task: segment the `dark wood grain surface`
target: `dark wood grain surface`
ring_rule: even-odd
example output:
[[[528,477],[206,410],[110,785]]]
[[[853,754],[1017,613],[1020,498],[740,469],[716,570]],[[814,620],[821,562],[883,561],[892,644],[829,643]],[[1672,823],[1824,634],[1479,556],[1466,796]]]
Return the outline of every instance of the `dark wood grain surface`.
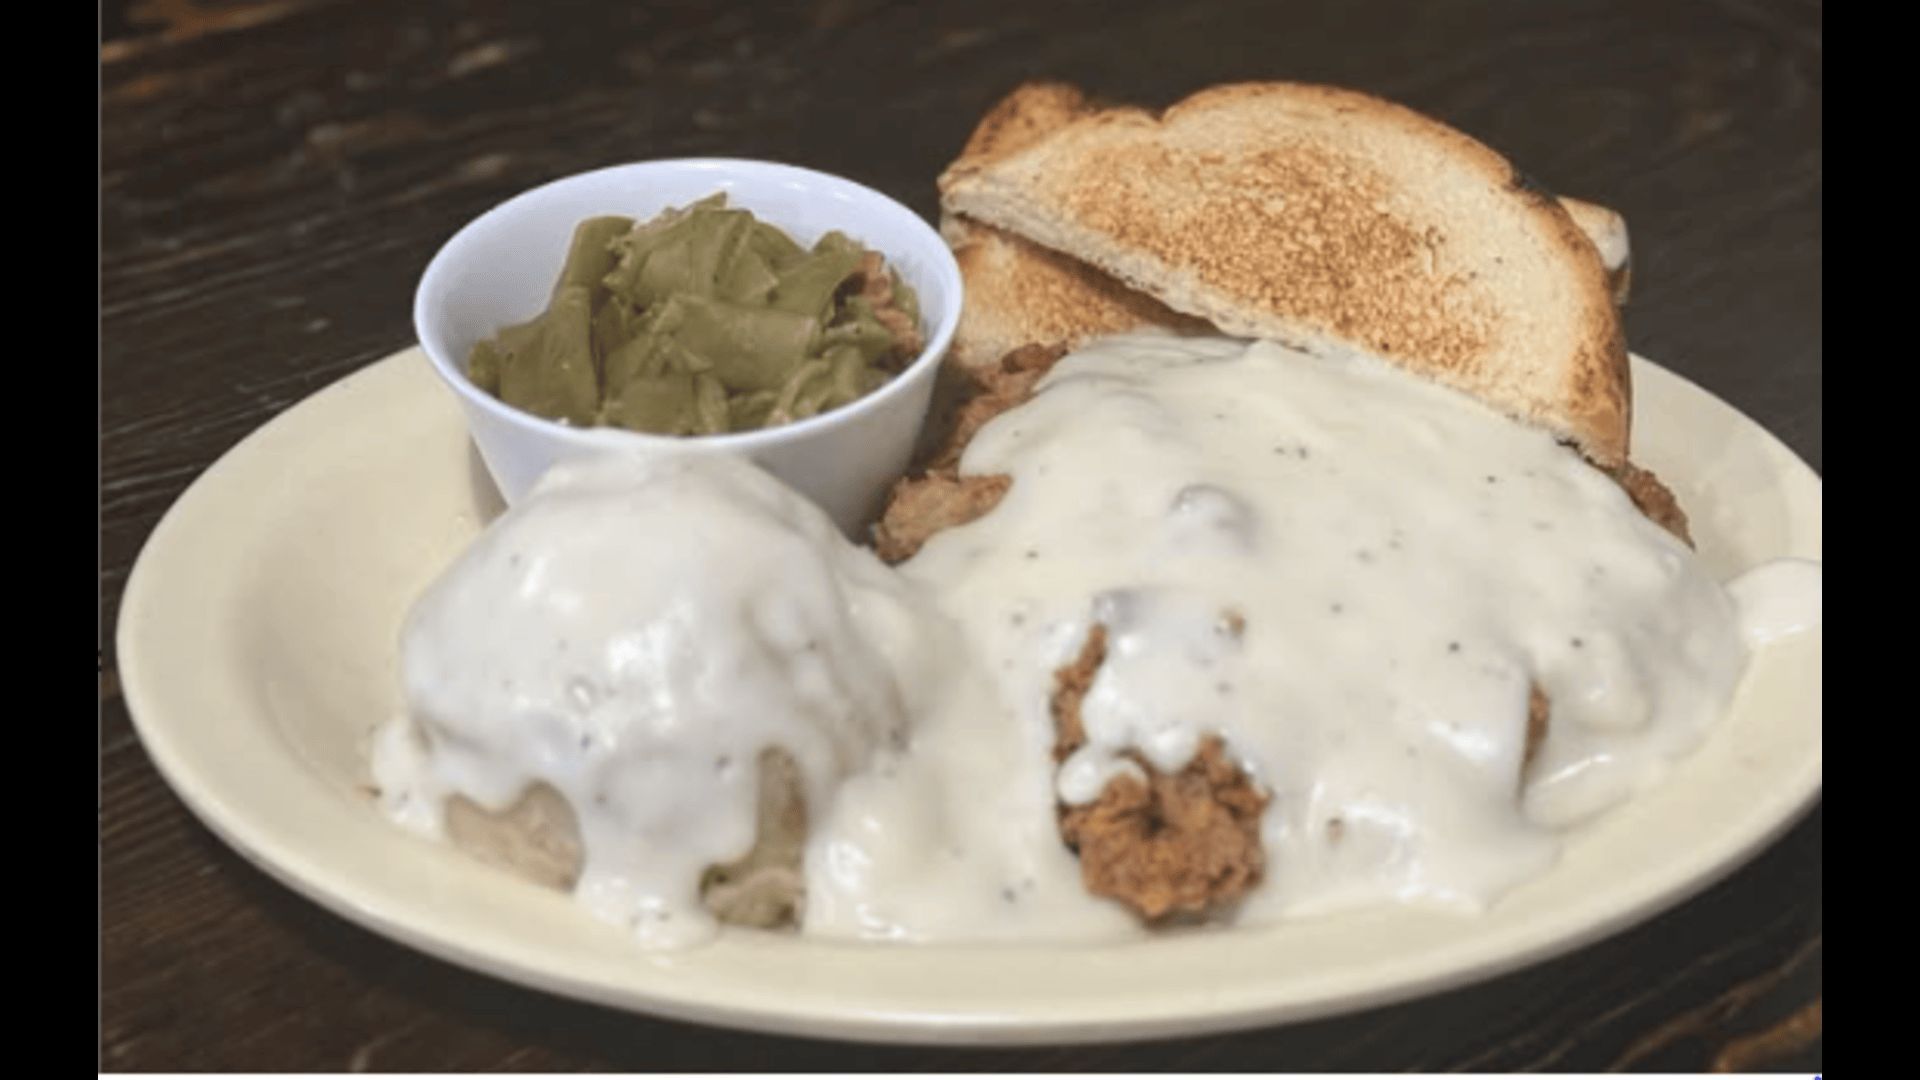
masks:
[[[933,181],[989,102],[1025,76],[1064,76],[1106,95],[1160,105],[1213,81],[1279,77],[1343,83],[1408,102],[1479,135],[1553,188],[1622,209],[1631,223],[1636,267],[1629,342],[1758,418],[1818,469],[1821,459],[1821,13],[1818,3],[1702,0],[1468,2],[985,0],[939,8],[871,0],[827,0],[732,10],[696,3],[508,3],[497,0],[144,0],[105,5],[102,26],[101,616],[111,628],[130,564],[162,512],[207,465],[258,425],[322,386],[411,342],[410,294],[424,262],[457,227],[506,196],[564,173],[641,158],[718,153],[793,161],[857,178],[933,215]],[[1679,909],[1558,961],[1440,997],[1335,1020],[1222,1037],[1129,1046],[992,1051],[877,1047],[761,1037],[646,1019],[556,1000],[428,960],[323,912],[249,867],[196,823],[154,772],[130,726],[106,640],[100,673],[101,1065],[108,1069],[1195,1069],[1820,1069],[1823,849],[1818,808],[1745,869]]]

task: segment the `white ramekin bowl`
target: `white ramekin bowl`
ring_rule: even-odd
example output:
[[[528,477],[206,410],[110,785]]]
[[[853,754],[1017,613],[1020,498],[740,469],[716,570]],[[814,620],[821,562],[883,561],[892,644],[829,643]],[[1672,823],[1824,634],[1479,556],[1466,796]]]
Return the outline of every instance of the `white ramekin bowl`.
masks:
[[[906,469],[962,305],[962,283],[955,259],[941,237],[913,211],[881,193],[842,178],[789,165],[734,159],[673,159],[617,166],[564,178],[514,197],[471,222],[444,245],[427,267],[416,293],[413,318],[420,341],[435,370],[461,401],[472,437],[495,483],[508,503],[516,502],[551,465],[563,460],[606,451],[654,453],[731,453],[747,456],[820,505],[851,536],[870,520],[889,484]],[[621,214],[642,220],[717,192],[806,245],[834,229],[881,253],[918,295],[927,343],[922,353],[888,384],[839,409],[779,428],[715,436],[674,437],[565,425],[514,409],[475,386],[465,375],[473,345],[545,309],[576,224],[592,215]]]

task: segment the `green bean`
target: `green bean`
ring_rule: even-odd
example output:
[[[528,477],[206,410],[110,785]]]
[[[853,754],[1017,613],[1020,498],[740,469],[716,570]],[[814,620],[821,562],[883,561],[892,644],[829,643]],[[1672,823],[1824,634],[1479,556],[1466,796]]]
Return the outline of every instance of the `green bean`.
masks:
[[[612,246],[615,240],[631,231],[634,225],[633,219],[622,216],[602,216],[585,220],[576,227],[555,291],[571,286],[599,287],[603,279],[618,262]]]
[[[769,417],[778,398],[775,391],[756,391],[731,396],[728,401],[730,430],[735,431],[756,430],[770,425]]]
[[[609,214],[577,224],[547,312],[476,345],[468,356],[468,375],[475,385],[520,409],[571,424],[602,424],[673,435],[710,434],[785,424],[856,400],[889,380],[915,346],[907,332],[891,330],[875,313],[863,272],[877,263],[859,243],[839,232],[828,232],[808,248],[743,210],[730,209],[723,192],[640,222]],[[889,267],[892,292],[885,318],[898,328],[895,310],[919,324],[918,297]]]
[[[499,397],[506,403],[535,414],[578,425],[592,423],[600,397],[591,347],[590,289],[582,286],[566,286],[559,290],[548,312],[531,322],[503,333],[499,339],[507,351],[500,365]]]
[[[789,371],[810,351],[820,326],[815,319],[776,310],[751,308],[687,295],[675,295],[662,306],[660,331],[671,334],[691,353],[712,364],[712,369],[729,391],[752,391],[779,388]]]
[[[730,428],[730,416],[727,404],[726,390],[720,380],[711,374],[702,373],[694,376],[694,407],[697,420],[697,431],[701,434],[718,434],[727,432]]]
[[[499,352],[491,342],[483,341],[475,345],[470,355],[467,372],[468,378],[480,389],[492,395],[498,396],[500,360]]]
[[[782,273],[770,297],[771,306],[779,310],[824,318],[829,315],[835,293],[858,268],[861,256],[857,251],[829,250],[813,254],[796,263]]]
[[[632,430],[671,435],[694,434],[697,415],[694,396],[694,375],[678,373],[632,378],[618,398],[609,401],[602,411],[603,423]]]
[[[778,271],[804,258],[808,252],[784,233],[770,225],[756,222],[756,226],[749,238],[749,248],[765,258],[770,267]]]
[[[787,423],[813,414],[807,410],[804,403],[813,400],[815,387],[826,384],[830,378],[830,365],[827,360],[809,360],[793,370],[781,387],[770,417],[781,423]]]

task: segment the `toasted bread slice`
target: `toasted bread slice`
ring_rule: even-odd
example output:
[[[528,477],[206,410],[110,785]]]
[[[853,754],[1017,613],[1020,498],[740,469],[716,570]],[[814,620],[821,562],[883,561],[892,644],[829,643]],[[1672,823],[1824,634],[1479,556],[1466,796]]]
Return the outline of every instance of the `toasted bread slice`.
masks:
[[[1214,329],[1203,320],[1184,315],[1080,261],[1009,232],[944,212],[940,226],[959,263],[967,295],[950,353],[955,362],[968,367],[990,365],[1009,352],[1028,344],[1075,346],[1098,336],[1151,329],[1203,333]],[[1077,87],[1062,82],[1037,81],[1020,84],[981,118],[949,172],[1002,159],[1027,147],[1079,117],[1097,111],[1098,105]],[[944,197],[947,181],[945,174],[939,183]]]
[[[1204,320],[1174,311],[1157,300],[1084,263],[1010,233],[957,215],[944,215],[940,227],[960,266],[967,297],[951,347],[953,361],[968,368],[984,365],[1025,344],[1055,344],[1075,347],[1099,336],[1129,332],[1210,333],[1215,329]],[[1625,222],[1618,214],[1601,206],[1562,198],[1562,203],[1591,238],[1625,252]],[[1616,303],[1624,303],[1629,276],[1623,254],[1618,269],[1608,275]]]
[[[1201,318],[1229,334],[1271,338],[1324,354],[1363,352],[1383,357],[1568,438],[1603,466],[1625,460],[1631,394],[1624,342],[1599,253],[1560,203],[1531,189],[1501,156],[1458,131],[1399,106],[1351,91],[1300,84],[1237,84],[1204,91],[1156,116],[1140,109],[1076,109],[1070,92],[1051,91],[1045,107],[1024,119],[1002,115],[969,142],[974,148],[941,177],[947,209],[1087,262],[1182,313]],[[1005,151],[997,157],[977,152],[982,144]]]
[[[1214,329],[1203,320],[1180,313],[1080,261],[1007,232],[952,214],[943,214],[940,229],[958,258],[968,297],[952,346],[953,360],[968,367],[990,364],[1013,349],[1032,343],[1075,346],[1102,335],[1149,330],[1200,334]],[[1040,81],[1022,84],[991,108],[978,124],[950,172],[995,161],[1027,147],[1076,118],[1098,110],[1098,105],[1078,88],[1065,83]],[[1599,205],[1562,197],[1561,202],[1600,252],[1617,303],[1625,303],[1629,253],[1624,217]]]
[[[1074,119],[1099,111],[1101,104],[1073,85],[1054,81],[1031,81],[1018,86],[983,115],[960,154],[940,180],[943,197],[950,177],[1023,150]],[[1601,255],[1616,303],[1624,305],[1628,298],[1630,281],[1630,250],[1625,218],[1607,207],[1563,196],[1559,201]],[[990,250],[976,260],[986,267],[1025,272],[1015,260],[1046,251],[1009,235],[949,213],[942,216],[941,231],[956,249],[975,242]],[[1098,314],[1091,321],[1109,334],[1121,311],[1110,309],[1107,302],[1119,285],[1103,275],[1089,283],[1090,296],[1074,298],[1088,301]],[[1066,282],[1063,271],[1098,273],[1071,259],[1032,271],[1042,278],[1035,284],[1056,285]],[[1162,324],[1151,320],[1128,324],[1126,329],[1144,329]],[[1005,245],[1012,250],[995,250],[995,245]],[[969,296],[975,295],[969,280]]]
[[[1026,344],[1057,344],[1072,347],[1099,336],[1156,329],[1174,333],[1211,333],[1214,328],[1202,319],[1176,312],[1151,297],[1079,261],[1006,232],[952,216],[942,221],[942,231],[952,247],[963,277],[967,297],[952,344],[952,360],[969,368],[985,365]]]

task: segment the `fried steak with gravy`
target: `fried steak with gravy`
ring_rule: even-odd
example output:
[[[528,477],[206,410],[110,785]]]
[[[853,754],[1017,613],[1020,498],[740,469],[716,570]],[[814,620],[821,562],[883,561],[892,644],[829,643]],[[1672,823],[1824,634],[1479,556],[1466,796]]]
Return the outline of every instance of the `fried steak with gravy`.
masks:
[[[1366,352],[1467,393],[1517,420],[1549,429],[1617,482],[1646,517],[1691,545],[1684,512],[1657,477],[1627,460],[1631,394],[1618,310],[1630,282],[1625,220],[1603,206],[1545,196],[1497,154],[1461,133],[1402,107],[1349,91],[1286,82],[1207,89],[1160,113],[1102,106],[1065,83],[1023,84],[988,113],[941,180],[944,234],[957,252],[969,294],[951,361],[973,384],[918,473],[898,482],[874,529],[875,550],[890,563],[909,558],[934,535],[988,515],[1011,487],[1010,476],[963,474],[959,460],[974,434],[997,415],[1021,405],[1070,348],[1106,334],[1142,330],[1272,337],[1316,353]],[[1167,775],[1134,754],[1143,778],[1121,775],[1085,806],[1056,805],[1061,838],[1079,857],[1087,890],[1122,902],[1149,923],[1224,910],[1257,884],[1266,870],[1258,823],[1269,799],[1214,735],[1182,770]],[[1094,621],[1076,658],[1056,671],[1051,703],[1057,763],[1083,742],[1079,708],[1105,657],[1106,628]],[[1535,759],[1550,724],[1551,703],[1537,683],[1529,689],[1522,776]]]

